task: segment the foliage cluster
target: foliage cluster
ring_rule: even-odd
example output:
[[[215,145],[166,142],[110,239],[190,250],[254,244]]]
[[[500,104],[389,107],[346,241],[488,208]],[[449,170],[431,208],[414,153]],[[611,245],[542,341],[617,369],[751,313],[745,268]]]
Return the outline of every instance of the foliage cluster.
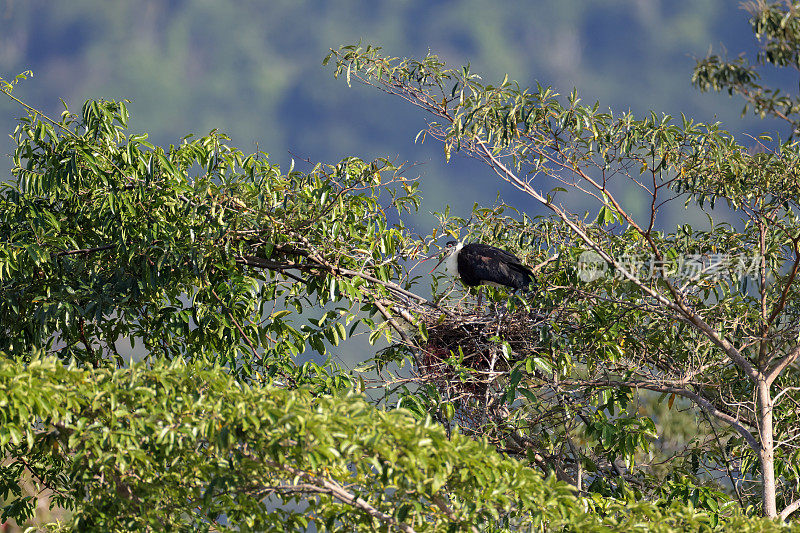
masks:
[[[470,221],[443,212],[431,236],[412,235],[404,221],[421,205],[417,187],[392,161],[346,158],[339,163],[282,171],[261,152],[246,156],[217,131],[162,148],[129,131],[126,102],[88,101],[77,116],[67,110],[54,120],[16,98],[13,83],[1,82],[4,94],[29,110],[14,132],[14,168],[0,195],[0,478],[3,518],[25,521],[44,497],[72,513],[60,527],[107,530],[187,528],[206,529],[435,530],[779,530],[800,506],[798,397],[800,228],[796,173],[799,145],[763,137],[753,150],[715,125],[653,114],[642,119],[583,105],[575,92],[564,98],[549,88],[524,89],[510,81],[488,86],[467,68],[453,70],[432,54],[421,60],[382,57],[380,49],[355,45],[331,52],[335,73],[399,96],[435,117],[421,135],[443,143],[446,160],[458,152],[474,157],[551,213],[531,220],[510,206],[476,206]],[[422,298],[414,269],[444,234],[510,247],[538,272],[537,290],[529,297],[486,288],[493,310],[470,310],[473,294],[433,280],[433,299]],[[330,363],[299,362],[309,351],[321,357],[358,331],[390,342],[371,363],[387,401],[377,408],[363,393],[375,383]],[[766,37],[763,62],[783,65],[794,58],[797,6],[753,4],[754,31]],[[699,419],[697,436],[671,446],[656,442],[660,421],[652,408],[671,409],[691,406]],[[677,201],[709,215],[709,227],[662,228],[658,214]],[[742,84],[732,91],[761,97],[752,105],[794,125],[792,107],[765,88]],[[698,85],[717,88],[728,82],[720,60],[710,58],[697,66]],[[570,213],[566,200],[580,194],[596,203],[592,214]],[[144,347],[146,362],[126,364],[123,343]],[[644,208],[624,202],[624,189],[639,188],[648,200]],[[722,203],[741,219],[732,224],[713,221]],[[560,183],[550,194],[539,190],[544,177]],[[720,252],[752,262],[719,264]],[[35,495],[21,490],[31,481]]]
[[[34,354],[26,362],[0,359],[2,414],[0,449],[6,458],[0,494],[15,496],[3,512],[19,519],[31,514],[35,498],[18,495],[13,481],[28,472],[57,503],[75,511],[62,526],[85,530],[132,530],[189,527],[199,530],[238,528],[294,531],[313,523],[319,530],[370,530],[381,524],[404,531],[488,528],[495,530],[546,529],[598,530],[647,528],[654,531],[709,528],[713,517],[667,499],[657,504],[596,499],[582,502],[565,484],[541,476],[515,460],[501,457],[487,444],[455,434],[448,438],[442,428],[430,420],[419,422],[405,410],[380,411],[356,394],[321,395],[271,386],[248,386],[209,361],[155,361],[122,369],[67,366],[55,358]],[[766,522],[748,521],[739,515],[729,524],[760,531],[779,530]]]
[[[400,271],[395,259],[415,246],[400,226],[390,227],[379,196],[390,196],[391,207],[402,213],[416,207],[415,184],[406,182],[388,160],[366,162],[353,158],[306,172],[291,170],[284,174],[261,153],[247,156],[225,144],[225,136],[216,132],[163,149],[150,144],[144,135],[126,135],[128,115],[125,102],[88,102],[79,117],[66,111],[56,123],[34,111],[16,128],[15,181],[3,184],[1,204],[3,250],[0,266],[4,295],[0,308],[0,349],[19,354],[39,347],[56,352],[65,362],[73,359],[96,366],[109,357],[123,364],[117,343],[125,339],[163,357],[204,357],[223,362],[235,373],[281,375],[293,383],[299,378],[275,362],[312,348],[324,355],[326,342],[335,346],[362,321],[374,325],[355,304],[364,291],[379,297],[391,289],[383,286]],[[305,308],[319,309],[330,308],[302,321],[292,319]],[[375,283],[362,289],[367,277]]]

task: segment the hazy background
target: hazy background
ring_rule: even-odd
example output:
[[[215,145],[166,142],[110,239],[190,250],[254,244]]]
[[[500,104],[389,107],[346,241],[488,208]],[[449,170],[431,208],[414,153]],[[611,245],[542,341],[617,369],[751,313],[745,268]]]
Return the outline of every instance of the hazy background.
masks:
[[[450,205],[465,214],[475,201],[492,205],[497,193],[526,211],[537,212],[534,203],[518,198],[477,162],[457,157],[444,164],[441,146],[433,142],[420,145],[413,142],[426,117],[403,102],[361,85],[350,88],[320,64],[329,48],[358,41],[382,45],[388,55],[420,57],[432,50],[456,67],[468,61],[487,82],[500,81],[505,73],[525,87],[540,82],[566,94],[575,86],[587,104],[599,99],[602,109],[684,113],[700,121],[722,120],[731,132],[748,131],[758,133],[770,126],[752,117],[740,119],[741,102],[722,95],[699,94],[688,82],[695,59],[724,44],[732,57],[745,50],[753,58],[755,43],[744,12],[736,0],[551,0],[494,2],[474,0],[342,0],[335,2],[292,0],[249,1],[175,0],[0,0],[0,76],[8,79],[29,68],[35,76],[18,87],[13,94],[48,113],[60,114],[62,97],[76,113],[86,98],[131,99],[131,130],[150,132],[152,142],[172,144],[188,133],[203,134],[216,127],[232,136],[232,144],[247,152],[258,148],[271,154],[271,160],[285,166],[292,155],[314,161],[334,161],[351,154],[365,158],[387,156],[418,164],[411,173],[421,176],[425,213]],[[0,96],[0,172],[7,180],[11,147],[9,136],[23,109]],[[430,224],[423,212],[417,223]]]

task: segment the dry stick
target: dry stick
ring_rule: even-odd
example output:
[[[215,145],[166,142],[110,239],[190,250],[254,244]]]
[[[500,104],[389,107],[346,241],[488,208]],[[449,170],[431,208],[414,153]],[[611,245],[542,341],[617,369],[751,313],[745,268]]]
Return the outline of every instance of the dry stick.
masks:
[[[405,342],[410,346],[414,345],[413,341],[404,331],[400,325],[399,325],[394,317],[384,305],[377,299],[372,301],[390,325],[396,330],[403,340]]]
[[[555,255],[541,262],[535,266],[530,269],[535,274],[543,268],[552,262],[556,261],[560,258],[560,254],[555,254]]]
[[[398,313],[407,321],[412,324],[417,325],[417,319],[411,315],[409,311],[403,308],[399,308],[401,309],[398,309]]]

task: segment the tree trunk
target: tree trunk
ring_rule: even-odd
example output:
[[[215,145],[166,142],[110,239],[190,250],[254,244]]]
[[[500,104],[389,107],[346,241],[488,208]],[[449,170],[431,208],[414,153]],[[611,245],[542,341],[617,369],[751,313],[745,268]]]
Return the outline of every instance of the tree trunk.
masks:
[[[776,507],[776,492],[774,466],[773,419],[772,402],[769,385],[762,376],[757,383],[758,391],[759,429],[759,434],[761,446],[760,455],[762,475],[762,495],[763,515],[769,518],[776,518],[778,515]]]

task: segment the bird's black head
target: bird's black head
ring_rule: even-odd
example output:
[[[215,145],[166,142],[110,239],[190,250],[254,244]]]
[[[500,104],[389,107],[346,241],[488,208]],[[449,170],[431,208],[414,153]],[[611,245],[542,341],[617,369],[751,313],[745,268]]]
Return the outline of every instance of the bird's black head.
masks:
[[[457,243],[455,240],[450,240],[445,243],[445,248],[448,249],[455,247]]]

